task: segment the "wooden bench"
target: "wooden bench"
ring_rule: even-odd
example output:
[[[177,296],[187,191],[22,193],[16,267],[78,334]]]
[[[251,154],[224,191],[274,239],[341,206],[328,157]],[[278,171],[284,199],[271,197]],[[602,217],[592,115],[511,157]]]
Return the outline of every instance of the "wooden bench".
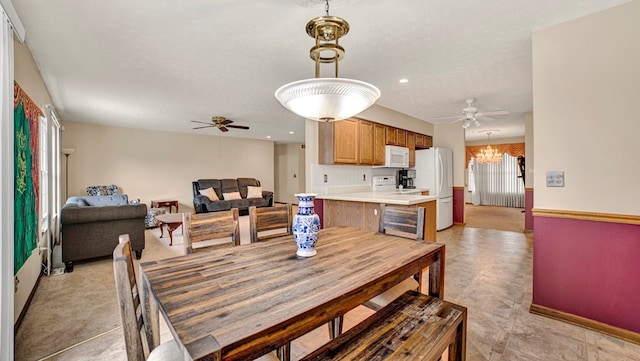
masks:
[[[408,291],[371,316],[302,359],[306,361],[317,360],[400,360],[425,361],[438,360],[446,349],[449,348],[449,360],[466,360],[466,328],[467,308],[413,291]]]

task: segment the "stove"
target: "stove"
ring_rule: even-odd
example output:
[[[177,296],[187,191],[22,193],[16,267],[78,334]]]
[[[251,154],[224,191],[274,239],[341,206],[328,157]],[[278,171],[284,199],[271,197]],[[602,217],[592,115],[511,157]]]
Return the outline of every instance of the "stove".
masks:
[[[374,176],[372,180],[372,191],[396,191],[396,175],[388,175],[386,176]]]

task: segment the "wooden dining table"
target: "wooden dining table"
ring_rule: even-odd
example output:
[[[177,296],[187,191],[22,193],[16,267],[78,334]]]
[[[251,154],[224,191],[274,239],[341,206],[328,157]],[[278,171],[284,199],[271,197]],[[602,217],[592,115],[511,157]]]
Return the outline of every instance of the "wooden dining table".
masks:
[[[321,230],[318,239],[316,256],[305,258],[296,256],[297,247],[291,235],[262,242],[210,251],[150,262],[141,263],[140,270],[144,311],[150,321],[150,336],[155,344],[159,343],[158,314],[162,315],[186,358],[196,360],[238,360],[253,359],[286,345],[296,338],[333,320],[415,274],[419,274],[426,293],[441,299],[444,295],[444,268],[445,248],[443,244],[419,241],[348,227],[334,227]],[[429,279],[422,281],[422,270],[429,267]]]

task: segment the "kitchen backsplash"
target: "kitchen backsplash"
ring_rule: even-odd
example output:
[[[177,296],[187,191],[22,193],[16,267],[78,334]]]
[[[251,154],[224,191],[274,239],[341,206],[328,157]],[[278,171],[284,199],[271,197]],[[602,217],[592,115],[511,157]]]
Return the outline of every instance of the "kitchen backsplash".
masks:
[[[398,168],[369,168],[361,166],[335,165],[327,165],[311,164],[311,170],[312,188],[311,192],[319,194],[331,194],[353,192],[371,191],[372,177],[386,175],[397,175]]]

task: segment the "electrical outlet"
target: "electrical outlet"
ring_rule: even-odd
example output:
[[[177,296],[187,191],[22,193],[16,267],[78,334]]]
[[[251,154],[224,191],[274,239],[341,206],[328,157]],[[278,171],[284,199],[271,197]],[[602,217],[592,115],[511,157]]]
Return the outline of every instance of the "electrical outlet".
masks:
[[[324,174],[324,183],[327,183],[328,182],[328,178],[327,174]]]
[[[564,187],[564,172],[562,171],[549,171],[547,172],[546,173],[546,186],[549,187]]]

